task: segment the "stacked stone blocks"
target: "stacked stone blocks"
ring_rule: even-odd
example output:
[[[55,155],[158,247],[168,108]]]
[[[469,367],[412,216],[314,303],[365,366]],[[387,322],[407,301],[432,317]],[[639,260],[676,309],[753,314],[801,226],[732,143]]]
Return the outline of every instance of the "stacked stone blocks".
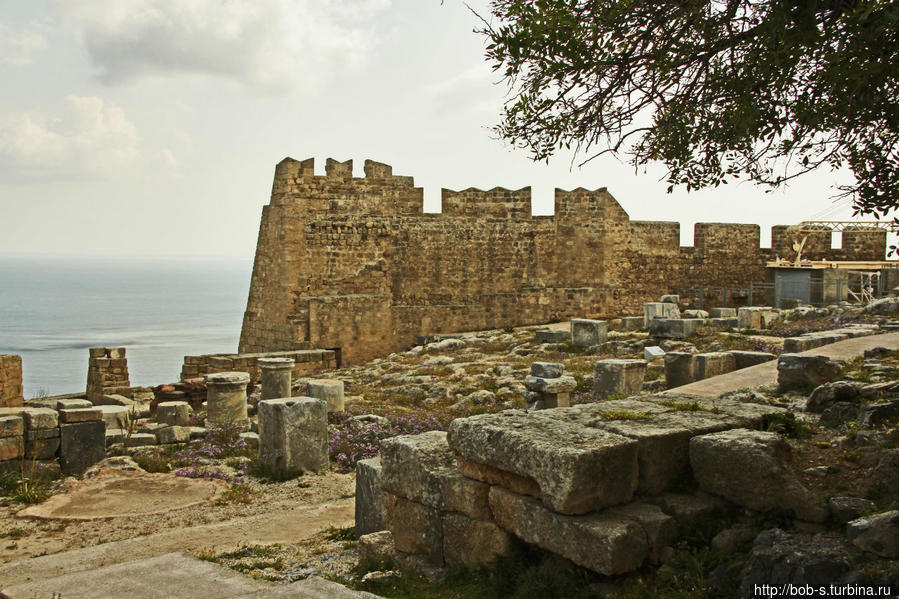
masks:
[[[131,386],[129,378],[125,347],[109,348],[89,348],[89,359],[87,385],[87,398],[93,405],[100,405],[103,401],[103,395],[124,395],[130,393]]]
[[[577,384],[574,378],[567,375],[563,375],[564,365],[560,363],[534,362],[531,366],[531,374],[525,378],[525,400],[527,408],[538,410],[570,406],[570,396]]]
[[[297,397],[261,400],[257,406],[258,413],[259,461],[276,476],[287,477],[307,472],[321,472],[329,467],[328,447],[327,406],[323,400],[307,397]]]
[[[670,398],[667,404],[650,397],[583,404],[565,409],[530,412],[512,410],[454,420],[448,433],[437,432],[391,438],[382,445],[380,485],[384,493],[383,518],[402,564],[440,566],[483,564],[515,550],[520,541],[533,544],[608,576],[628,572],[659,559],[662,549],[676,541],[678,531],[673,516],[642,497],[662,495],[691,475],[691,441],[699,437],[741,427],[758,428],[766,414],[783,413],[784,409],[725,400],[686,400],[700,402],[701,410],[683,411]],[[378,475],[370,469],[365,485]],[[357,494],[357,501],[365,501],[370,494]]]

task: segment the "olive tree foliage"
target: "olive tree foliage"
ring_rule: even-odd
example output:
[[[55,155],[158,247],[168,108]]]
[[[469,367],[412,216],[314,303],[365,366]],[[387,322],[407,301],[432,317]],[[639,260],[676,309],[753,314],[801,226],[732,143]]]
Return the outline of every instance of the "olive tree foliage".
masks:
[[[798,176],[821,169],[845,169],[847,182],[836,190],[837,196],[850,197],[856,212],[881,216],[899,203],[899,1],[875,0],[494,0],[478,31],[487,37],[487,58],[509,86],[509,97],[495,131],[504,139],[528,150],[535,161],[547,159],[560,149],[571,149],[585,162],[607,153],[625,156],[637,167],[658,161],[666,166],[669,189],[684,185],[688,190],[716,186],[741,177],[775,188]]]

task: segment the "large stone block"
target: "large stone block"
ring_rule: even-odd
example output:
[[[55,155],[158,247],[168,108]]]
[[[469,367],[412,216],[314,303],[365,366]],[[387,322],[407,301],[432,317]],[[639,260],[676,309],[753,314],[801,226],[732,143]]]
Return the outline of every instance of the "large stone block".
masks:
[[[246,388],[250,381],[250,375],[245,372],[232,372],[213,373],[206,376],[207,398],[207,420],[212,423],[219,424],[244,423],[248,421],[247,412],[247,397]]]
[[[417,435],[405,435],[387,439],[382,443],[381,450],[382,477],[381,484],[385,491],[425,505],[447,511],[461,512],[474,519],[490,519],[487,501],[488,485],[462,476],[457,469],[455,457],[447,442],[447,434],[442,431],[431,431]]]
[[[542,362],[533,362],[531,364],[530,371],[532,376],[546,379],[557,378],[561,377],[564,371],[564,364],[560,363]]]
[[[24,455],[24,445],[23,436],[9,436],[5,437],[0,437],[0,462],[4,461],[17,459]]]
[[[738,328],[749,329],[762,329],[767,328],[781,318],[778,310],[770,307],[740,307],[737,312],[738,324]]]
[[[26,431],[25,436],[25,456],[30,459],[39,460],[45,460],[55,458],[60,448],[60,428],[54,428],[52,429],[38,429]]]
[[[602,399],[614,395],[632,395],[641,391],[646,370],[646,362],[642,360],[608,359],[596,362],[593,389],[593,398]]]
[[[283,476],[326,470],[329,466],[328,449],[327,406],[323,400],[306,397],[261,400],[257,405],[258,421],[258,431],[260,439],[259,459],[262,464],[278,475]]]
[[[343,381],[336,379],[315,379],[308,381],[307,392],[308,396],[320,399],[326,402],[328,412],[342,412],[344,409],[344,385]]]
[[[187,443],[190,439],[190,428],[185,426],[164,426],[155,430],[155,434],[159,444]]]
[[[0,438],[7,437],[22,436],[25,430],[24,425],[24,421],[21,416],[11,415],[0,416]]]
[[[825,356],[786,353],[779,356],[777,364],[778,377],[778,387],[783,390],[808,390],[835,379],[842,367],[842,363],[830,359]]]
[[[57,428],[59,423],[59,413],[55,410],[51,408],[25,408],[20,412],[23,417],[26,430],[41,429]]]
[[[129,408],[122,406],[103,405],[96,408],[101,411],[102,419],[106,424],[106,429],[120,429],[127,430],[131,416]]]
[[[664,357],[666,387],[671,389],[691,383],[695,381],[694,374],[694,354],[683,352],[668,352]]]
[[[711,318],[737,318],[737,310],[734,308],[730,308],[719,307],[715,308],[709,308],[709,314]]]
[[[789,468],[790,447],[782,437],[774,433],[743,429],[734,429],[695,437],[690,442],[690,459],[695,478],[702,490],[754,510],[770,508],[792,509],[799,519],[817,522],[825,521],[829,515],[826,506],[811,495],[801,484]]]
[[[292,358],[282,357],[270,357],[268,358],[259,358],[256,363],[261,370],[261,399],[270,399],[291,397],[292,372],[295,362]]]
[[[657,422],[650,414],[649,418],[638,420],[610,420],[604,423],[596,423],[597,427],[635,440],[638,444],[638,493],[651,495],[660,493],[689,476],[689,440],[694,434],[688,426],[665,420]]]
[[[728,353],[734,356],[736,369],[742,369],[773,360],[777,358],[775,354],[766,352],[731,350],[726,353]]]
[[[699,328],[705,321],[702,319],[670,319],[656,318],[649,323],[649,332],[652,337],[667,339],[685,339],[696,334]]]
[[[515,494],[499,487],[490,487],[490,507],[498,525],[526,542],[566,558],[579,565],[605,575],[615,575],[630,572],[640,567],[650,554],[649,536],[639,522],[627,516],[603,512],[575,517],[555,513],[536,500]]]
[[[444,563],[442,517],[440,510],[387,493],[385,499],[387,528],[393,535],[396,550],[409,554],[421,556],[431,564],[442,567]]]
[[[519,545],[514,537],[491,521],[477,520],[455,513],[445,513],[442,520],[444,561],[447,566],[461,566],[472,567],[487,564],[498,557],[512,554]]]
[[[624,316],[620,320],[621,331],[635,331],[645,327],[644,316]]]
[[[644,304],[643,328],[649,327],[652,320],[657,319],[680,319],[680,312],[677,303],[661,302],[649,302]]]
[[[736,360],[734,356],[729,353],[723,352],[712,352],[710,353],[703,353],[694,355],[693,365],[694,367],[694,380],[701,380],[730,372],[736,369]]]
[[[385,530],[385,523],[386,509],[383,489],[381,485],[382,475],[382,467],[380,457],[357,461],[356,468],[355,491],[355,531],[357,538],[370,533]]]
[[[68,475],[80,475],[89,467],[105,458],[105,424],[101,419],[92,421],[66,424],[60,424],[60,465],[62,472]]]
[[[189,426],[190,422],[190,405],[184,401],[168,401],[157,404],[157,421],[161,424],[176,426]]]
[[[899,558],[899,510],[893,510],[862,518],[848,522],[846,530],[847,538],[855,545],[861,549],[889,559]]]
[[[510,410],[494,414],[484,414],[452,421],[447,439],[452,450],[467,460],[491,466],[536,481],[539,487],[543,503],[557,512],[568,514],[580,514],[630,500],[637,486],[637,443],[632,439],[547,416],[542,412],[525,413]]]
[[[549,343],[553,344],[569,342],[570,334],[568,331],[547,329],[535,331],[534,343],[539,344]]]
[[[598,345],[606,342],[608,331],[607,323],[605,321],[586,319],[572,319],[570,324],[571,338],[572,345],[579,347],[586,347]]]

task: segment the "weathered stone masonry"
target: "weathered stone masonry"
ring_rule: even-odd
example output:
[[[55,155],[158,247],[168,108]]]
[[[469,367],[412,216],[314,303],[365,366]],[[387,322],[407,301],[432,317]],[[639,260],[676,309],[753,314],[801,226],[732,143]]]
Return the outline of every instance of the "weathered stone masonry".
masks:
[[[778,255],[789,256],[793,239],[782,226],[773,228],[773,249],[759,248],[760,232],[758,225],[697,223],[692,247],[679,246],[679,223],[633,221],[606,189],[555,191],[555,216],[531,216],[531,189],[442,191],[442,214],[422,213],[423,189],[415,187],[411,177],[393,176],[391,166],[366,160],[363,178],[352,178],[352,162],[327,161],[325,176],[314,176],[314,160],[297,161],[286,157],[276,168],[270,204],[263,209],[252,279],[239,348],[240,353],[321,348],[338,350],[341,362],[357,362],[410,346],[418,335],[541,323],[572,317],[600,317],[639,312],[642,304],[679,285],[733,285],[764,281],[764,264]],[[843,249],[831,250],[829,232],[811,236],[802,255],[810,259],[883,260],[886,236],[843,234]]]
[[[24,401],[23,390],[22,359],[20,355],[7,354],[0,355],[0,408],[5,407],[15,407],[22,406]]]

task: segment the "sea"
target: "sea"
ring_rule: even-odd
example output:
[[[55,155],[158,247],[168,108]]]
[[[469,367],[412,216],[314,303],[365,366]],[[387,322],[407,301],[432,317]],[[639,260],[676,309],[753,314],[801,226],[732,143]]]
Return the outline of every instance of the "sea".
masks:
[[[131,385],[152,386],[178,380],[184,355],[236,352],[253,263],[250,259],[101,258],[49,257],[0,257],[0,353],[22,355],[25,399],[85,391],[90,347],[126,347]]]

